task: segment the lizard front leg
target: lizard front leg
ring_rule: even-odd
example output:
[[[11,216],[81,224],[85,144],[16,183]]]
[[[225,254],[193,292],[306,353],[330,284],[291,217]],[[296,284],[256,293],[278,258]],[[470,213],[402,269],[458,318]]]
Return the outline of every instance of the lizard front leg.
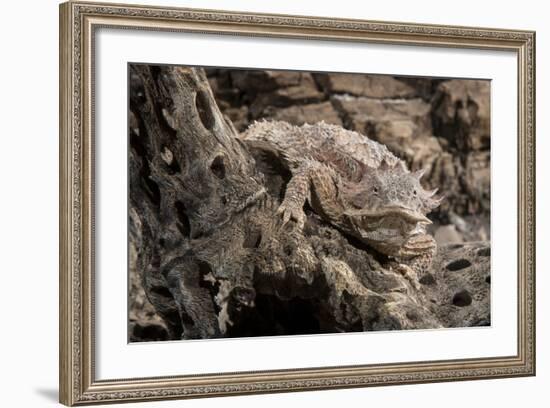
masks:
[[[336,206],[337,193],[334,178],[333,170],[326,166],[318,162],[311,160],[306,160],[294,173],[286,188],[285,196],[276,213],[282,216],[282,222],[283,226],[291,219],[295,221],[299,230],[303,229],[306,218],[303,207],[306,201],[309,201],[315,211],[325,218],[332,218],[328,213],[335,212],[328,209]],[[335,221],[331,219],[326,221]]]
[[[282,216],[282,224],[283,226],[291,220],[295,221],[299,229],[302,229],[305,223],[306,216],[303,210],[304,204],[310,193],[310,169],[306,166],[301,166],[292,177],[287,185],[284,198],[276,213]]]
[[[397,253],[396,258],[399,261],[398,270],[412,282],[415,287],[419,287],[418,282],[423,276],[430,272],[433,259],[437,251],[437,244],[433,237],[427,234],[419,234],[409,238]]]

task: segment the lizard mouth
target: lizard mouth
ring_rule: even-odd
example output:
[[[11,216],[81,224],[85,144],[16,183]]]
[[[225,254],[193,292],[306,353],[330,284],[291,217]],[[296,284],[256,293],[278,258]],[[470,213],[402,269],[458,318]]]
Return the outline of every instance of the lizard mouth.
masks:
[[[346,212],[347,215],[358,221],[366,226],[375,226],[380,223],[385,219],[390,218],[396,218],[411,224],[423,223],[427,225],[433,223],[425,215],[407,208],[398,206],[393,206],[380,209],[372,210],[361,210],[354,212]]]
[[[406,238],[416,234],[425,229],[425,225],[431,224],[431,222],[427,217],[420,213],[403,207],[392,206],[376,210],[361,210],[351,213],[347,213],[362,239],[369,241],[378,241],[383,242],[389,245],[399,246],[403,244]]]

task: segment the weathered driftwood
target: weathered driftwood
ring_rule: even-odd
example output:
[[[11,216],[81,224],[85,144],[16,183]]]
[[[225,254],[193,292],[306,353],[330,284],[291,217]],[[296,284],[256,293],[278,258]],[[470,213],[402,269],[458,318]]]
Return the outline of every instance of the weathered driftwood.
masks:
[[[486,243],[473,243],[440,248],[431,273],[423,277],[418,288],[391,267],[387,259],[353,238],[346,236],[308,209],[305,229],[299,232],[291,222],[283,227],[276,213],[289,175],[270,158],[254,156],[237,138],[235,128],[219,111],[204,72],[200,69],[131,65],[130,130],[130,246],[135,256],[130,259],[131,273],[139,276],[147,297],[166,327],[169,339],[226,337],[470,326],[489,324],[490,250]]]

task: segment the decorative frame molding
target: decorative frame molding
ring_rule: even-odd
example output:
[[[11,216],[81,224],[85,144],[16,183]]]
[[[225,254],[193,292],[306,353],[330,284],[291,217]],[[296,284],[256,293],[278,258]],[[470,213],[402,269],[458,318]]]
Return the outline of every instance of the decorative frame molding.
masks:
[[[382,385],[525,376],[535,375],[535,32],[526,31],[307,17],[127,5],[69,2],[60,5],[60,401],[66,405],[149,400],[355,387]],[[377,43],[505,50],[517,53],[518,59],[518,348],[516,356],[406,363],[267,371],[246,373],[106,380],[99,381],[94,378],[94,354],[93,285],[94,281],[93,214],[94,181],[93,176],[93,61],[94,29],[104,27],[253,36],[373,42]]]

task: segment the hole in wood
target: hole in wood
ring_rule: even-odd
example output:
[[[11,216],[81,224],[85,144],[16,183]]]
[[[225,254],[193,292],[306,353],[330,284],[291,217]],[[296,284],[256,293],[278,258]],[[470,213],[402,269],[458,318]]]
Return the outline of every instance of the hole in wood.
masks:
[[[186,213],[186,209],[184,205],[181,201],[176,201],[175,204],[176,211],[177,213],[178,221],[177,225],[180,231],[185,237],[189,237],[191,229],[189,219]]]
[[[469,260],[465,259],[460,259],[449,263],[446,267],[446,269],[450,271],[457,271],[468,267],[471,266],[471,262]]]
[[[479,256],[488,257],[491,255],[491,248],[489,247],[485,248],[483,248],[478,250],[477,253]]]
[[[243,248],[259,248],[262,238],[261,231],[259,230],[255,230],[257,231],[253,231],[246,235],[245,239],[243,243]]]
[[[470,294],[467,290],[463,290],[455,294],[452,300],[453,305],[460,307],[462,307],[469,306],[472,302],[472,298]]]
[[[216,177],[220,179],[224,179],[225,177],[225,167],[224,160],[223,156],[217,156],[213,161],[210,167],[213,173]]]
[[[197,111],[202,124],[206,130],[210,130],[214,127],[215,121],[206,93],[203,91],[198,91],[195,97],[195,103]]]
[[[151,201],[156,207],[160,206],[161,198],[161,194],[160,189],[157,183],[148,176],[144,178],[144,182],[145,186],[144,190]]]

